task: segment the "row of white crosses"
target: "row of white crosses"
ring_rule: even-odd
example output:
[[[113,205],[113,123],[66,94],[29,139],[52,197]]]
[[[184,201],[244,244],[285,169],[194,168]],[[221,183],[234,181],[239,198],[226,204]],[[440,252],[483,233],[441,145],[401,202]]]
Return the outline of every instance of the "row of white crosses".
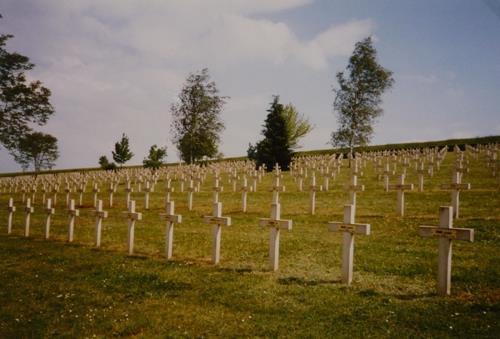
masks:
[[[420,226],[419,234],[424,237],[439,237],[438,284],[438,293],[443,294],[450,294],[451,284],[451,274],[452,240],[460,240],[473,241],[474,235],[473,229],[453,227],[453,207],[440,207],[440,226]],[[361,235],[369,235],[371,225],[355,223],[355,206],[351,204],[344,207],[344,222],[332,222],[328,223],[330,231],[343,233],[342,253],[342,273],[341,278],[343,283],[350,285],[353,277],[354,239],[356,234]],[[259,219],[259,225],[270,227],[269,261],[271,270],[276,271],[279,267],[279,257],[280,229],[292,230],[292,220],[281,220],[281,206],[279,202],[279,192],[284,191],[284,187],[279,185],[279,176],[276,176],[271,207],[271,217]],[[222,217],[222,203],[218,201],[217,189],[214,193],[213,215],[204,217],[205,223],[213,225],[212,263],[218,264],[220,260],[221,232],[221,226],[231,226],[231,217]],[[167,201],[167,211],[160,216],[167,222],[166,229],[166,256],[168,260],[172,257],[173,239],[173,227],[182,221],[182,216],[174,214],[174,201]],[[135,222],[142,219],[142,214],[135,211],[135,201],[130,201],[129,208],[127,213],[128,225],[127,247],[129,255],[133,255],[134,247]],[[101,240],[102,220],[108,216],[107,212],[102,210],[102,200],[98,200],[96,209],[95,246],[100,248]],[[69,220],[68,225],[68,243],[73,241],[75,217],[79,215],[79,211],[75,207],[75,201],[71,199],[68,211]],[[51,216],[55,213],[49,198],[45,209],[46,216],[44,237],[49,240]],[[28,197],[25,209],[25,230],[24,235],[28,238],[30,230],[30,217],[34,210]],[[16,210],[11,197],[8,204],[8,232],[10,235],[12,228],[12,213]],[[214,187],[219,187],[217,179]]]

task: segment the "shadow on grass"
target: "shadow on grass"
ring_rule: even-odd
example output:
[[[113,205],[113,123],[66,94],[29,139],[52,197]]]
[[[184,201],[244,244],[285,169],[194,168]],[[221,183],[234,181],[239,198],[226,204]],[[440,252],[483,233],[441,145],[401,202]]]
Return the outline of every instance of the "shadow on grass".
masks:
[[[250,268],[219,268],[219,270],[225,272],[233,273],[244,274],[251,273],[254,271]]]
[[[337,284],[341,283],[341,279],[334,280],[314,279],[310,280],[302,278],[296,277],[288,277],[286,278],[282,278],[278,279],[278,283],[282,285],[292,285],[313,286],[322,285],[333,284]]]

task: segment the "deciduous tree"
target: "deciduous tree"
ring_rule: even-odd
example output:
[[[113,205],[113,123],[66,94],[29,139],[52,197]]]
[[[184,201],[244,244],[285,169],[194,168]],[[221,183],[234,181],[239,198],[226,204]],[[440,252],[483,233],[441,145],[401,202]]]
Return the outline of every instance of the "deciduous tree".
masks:
[[[172,141],[176,146],[182,160],[191,163],[206,157],[212,158],[218,154],[218,145],[220,141],[220,134],[224,128],[224,124],[219,116],[227,98],[220,96],[219,97],[215,82],[210,81],[208,69],[204,68],[201,72],[189,75],[184,86],[179,95],[179,101],[171,106],[171,111],[173,119],[171,127],[172,136]]]
[[[340,71],[336,76],[340,87],[335,90],[334,111],[338,112],[338,129],[331,136],[331,142],[333,146],[342,147],[348,147],[352,153],[353,147],[365,145],[369,142],[373,134],[373,124],[383,111],[380,106],[382,94],[393,85],[392,72],[379,65],[377,59],[377,54],[370,36],[356,44],[345,73]]]
[[[129,139],[123,132],[121,140],[116,143],[115,144],[115,149],[112,153],[113,159],[115,162],[121,166],[132,158],[134,154],[130,151],[129,144]]]
[[[28,170],[31,164],[36,172],[37,172],[43,169],[51,169],[55,164],[55,162],[59,156],[57,142],[57,138],[49,134],[45,134],[40,132],[35,132],[24,135],[16,144],[16,148],[9,151],[13,156],[15,161],[20,164],[23,170]]]
[[[16,151],[19,142],[33,131],[30,125],[35,124],[40,125],[44,125],[48,119],[55,111],[49,101],[51,93],[49,89],[43,86],[40,81],[28,81],[26,77],[25,73],[33,68],[34,64],[30,62],[29,58],[16,52],[8,52],[6,49],[6,43],[14,35],[2,34],[0,36],[0,142],[5,148]]]
[[[163,160],[167,155],[167,151],[166,147],[160,148],[156,145],[152,145],[149,151],[148,157],[143,160],[143,164],[145,168],[157,169],[163,164]]]

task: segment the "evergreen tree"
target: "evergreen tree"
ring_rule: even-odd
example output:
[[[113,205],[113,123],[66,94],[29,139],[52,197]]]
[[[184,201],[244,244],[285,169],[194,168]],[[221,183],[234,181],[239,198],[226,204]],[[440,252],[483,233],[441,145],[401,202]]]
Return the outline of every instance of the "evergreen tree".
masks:
[[[48,118],[55,112],[49,101],[51,93],[49,89],[43,87],[40,81],[28,81],[26,77],[25,73],[33,68],[34,64],[30,62],[28,57],[22,55],[15,52],[11,53],[7,51],[5,47],[7,42],[14,35],[0,34],[0,143],[6,148],[14,152],[20,148],[18,144],[24,137],[28,137],[32,131],[31,124],[43,125],[47,122]]]
[[[107,170],[116,170],[116,165],[114,162],[110,162],[107,157],[103,155],[99,159],[99,164],[102,169]]]
[[[116,150],[112,151],[113,160],[121,166],[133,157],[134,154],[130,151],[129,144],[129,139],[123,132],[121,140],[119,142],[115,143],[115,149]]]
[[[350,58],[346,71],[347,75],[342,72],[337,73],[337,79],[339,84],[339,88],[334,90],[335,95],[334,106],[334,111],[338,111],[338,121],[339,125],[338,130],[332,133],[331,142],[333,146],[342,147],[348,147],[352,153],[353,147],[365,145],[369,142],[373,134],[373,125],[377,117],[381,115],[383,111],[380,107],[382,101],[381,97],[385,90],[390,89],[394,82],[392,76],[392,72],[384,68],[377,63],[376,51],[372,44],[372,39],[369,37],[355,44],[354,52]]]
[[[222,97],[218,95],[218,91],[214,82],[209,80],[211,79],[206,68],[197,74],[190,74],[179,96],[179,102],[171,106],[171,111],[173,118],[171,129],[173,137],[172,141],[176,146],[182,160],[191,163],[197,161],[206,156],[210,158],[215,157],[218,153],[218,145],[220,141],[220,134],[225,127],[220,117],[220,113],[225,103],[226,97]]]
[[[151,168],[155,170],[159,168],[163,163],[163,159],[167,156],[167,152],[166,147],[160,148],[159,149],[157,145],[152,145],[149,151],[148,157],[143,160],[143,164],[145,168]]]
[[[274,168],[275,164],[278,164],[282,170],[288,170],[292,155],[292,150],[290,149],[289,136],[286,123],[284,116],[284,106],[279,103],[279,96],[274,96],[274,98],[269,109],[267,110],[268,114],[265,121],[262,132],[264,138],[256,144],[256,146],[249,145],[248,154],[250,158],[256,161],[256,165],[259,166],[265,164],[267,170],[270,171]]]

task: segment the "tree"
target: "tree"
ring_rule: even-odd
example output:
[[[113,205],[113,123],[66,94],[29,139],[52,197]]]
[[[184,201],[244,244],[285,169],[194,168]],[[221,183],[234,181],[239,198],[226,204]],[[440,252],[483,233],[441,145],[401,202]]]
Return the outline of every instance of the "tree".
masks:
[[[107,157],[103,155],[99,159],[99,163],[100,167],[104,170],[116,170],[116,165],[114,162],[110,162]]]
[[[112,151],[113,160],[121,166],[133,157],[134,154],[130,151],[129,144],[129,139],[123,132],[121,140],[119,142],[115,143],[115,149],[116,150]]]
[[[0,34],[0,143],[9,150],[15,150],[20,140],[27,136],[33,131],[29,124],[44,125],[48,119],[55,111],[49,101],[51,93],[49,89],[43,87],[41,81],[27,81],[25,73],[33,68],[34,64],[30,62],[28,57],[22,55],[15,52],[11,53],[6,50],[6,43],[14,35]]]
[[[301,147],[298,143],[299,139],[300,139],[310,132],[313,128],[309,122],[308,119],[298,113],[297,109],[290,103],[284,107],[283,112],[283,116],[285,120],[287,129],[289,145],[292,150],[297,149]]]
[[[340,71],[336,76],[339,84],[339,88],[333,90],[336,96],[333,104],[334,110],[338,112],[339,129],[331,134],[331,142],[333,146],[344,147],[349,147],[351,154],[354,147],[365,145],[369,142],[373,134],[373,125],[376,120],[384,111],[380,108],[382,94],[393,85],[394,81],[392,77],[392,72],[378,65],[376,51],[372,44],[371,36],[355,44],[356,45],[346,70],[347,75]]]
[[[43,169],[51,169],[54,165],[59,155],[57,143],[57,138],[49,134],[45,134],[40,132],[33,132],[23,136],[16,144],[16,146],[10,150],[11,155],[13,155],[15,161],[20,164],[23,170],[27,170],[32,164],[35,171],[37,172]]]
[[[290,147],[289,138],[289,134],[284,116],[284,106],[279,103],[279,96],[274,96],[273,102],[267,112],[269,113],[267,116],[263,127],[262,134],[265,137],[254,146],[250,144],[247,152],[249,157],[250,158],[256,161],[256,165],[260,166],[265,163],[267,171],[271,171],[274,167],[276,163],[284,170],[288,170],[292,155],[292,151]]]
[[[179,102],[171,105],[171,111],[173,119],[171,127],[172,136],[172,141],[176,146],[182,160],[187,162],[192,163],[205,157],[214,158],[218,153],[218,145],[220,141],[220,134],[225,127],[220,117],[220,113],[226,101],[227,97],[222,97],[218,95],[218,90],[214,82],[210,80],[207,68],[198,73],[189,75],[184,86],[179,95]]]
[[[157,145],[154,145],[150,148],[148,157],[143,160],[143,164],[145,168],[151,168],[155,170],[159,168],[163,163],[163,159],[167,156],[167,151],[166,147],[160,148],[159,149]]]

